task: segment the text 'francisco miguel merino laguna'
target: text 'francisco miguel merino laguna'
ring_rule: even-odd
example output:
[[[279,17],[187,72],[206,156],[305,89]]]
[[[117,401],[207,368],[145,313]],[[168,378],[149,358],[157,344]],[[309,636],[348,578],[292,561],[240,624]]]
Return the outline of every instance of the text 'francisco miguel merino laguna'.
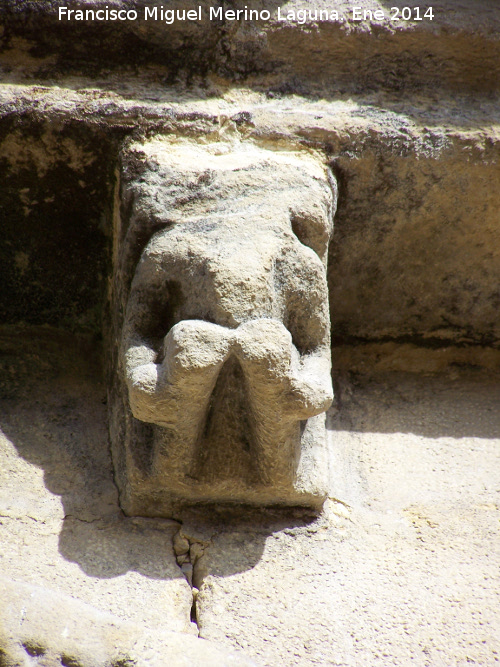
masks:
[[[187,10],[183,9],[166,9],[162,6],[145,6],[143,10],[142,17],[144,21],[159,21],[169,24],[179,21],[193,21],[200,22],[207,17],[211,21],[269,21],[271,17],[275,20],[301,24],[308,22],[320,22],[324,21],[341,22],[345,20],[336,10],[316,9],[284,10],[278,6],[276,13],[272,16],[270,10],[257,10],[245,8],[236,10],[219,7],[209,7],[208,12],[200,6],[196,9]],[[350,9],[349,18],[353,21],[383,21],[388,18],[391,22],[402,21],[414,21],[433,20],[434,14],[432,7],[391,7],[388,13],[380,8],[374,10],[366,9],[354,5]],[[139,19],[139,12],[134,9],[110,9],[106,5],[104,8],[79,10],[66,7],[59,7],[59,20],[78,21],[134,21]]]
[[[208,12],[200,6],[196,9],[187,10],[183,9],[166,9],[162,6],[145,6],[141,18],[145,21],[161,21],[169,25],[177,21],[195,21],[199,22],[208,17],[209,21],[230,21],[234,20],[255,21],[266,21],[271,19],[272,15],[269,10],[255,10],[246,8],[234,10],[220,7],[209,7]],[[78,21],[134,21],[140,18],[137,9],[117,9],[109,8],[77,10],[62,6],[58,8],[59,20]],[[341,21],[342,19],[337,11],[311,9],[307,10],[283,11],[278,6],[277,13],[272,17],[279,21],[292,21],[302,24],[308,21]]]

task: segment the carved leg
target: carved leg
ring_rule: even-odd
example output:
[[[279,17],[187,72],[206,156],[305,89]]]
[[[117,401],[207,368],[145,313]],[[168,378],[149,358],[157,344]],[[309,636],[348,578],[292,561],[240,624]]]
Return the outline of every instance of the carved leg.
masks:
[[[129,370],[127,381],[132,412],[136,418],[168,428],[165,451],[160,453],[155,467],[161,466],[164,456],[170,470],[187,473],[191,467],[194,449],[203,427],[211,394],[220,370],[228,355],[230,347],[231,330],[204,321],[186,320],[175,325],[166,336],[164,342],[164,357],[161,364],[147,364]]]
[[[253,428],[258,450],[255,454],[257,458],[257,465],[262,481],[267,484],[279,486],[290,486],[293,482],[300,454],[300,418],[283,409],[289,407],[291,398],[290,391],[290,379],[293,366],[297,365],[299,360],[297,351],[293,345],[291,335],[279,321],[270,319],[262,319],[243,324],[237,329],[235,351],[239,359],[246,377]]]
[[[258,448],[257,461],[262,480],[269,484],[286,485],[293,484],[300,455],[301,422],[324,411],[332,401],[328,362],[317,358],[309,358],[304,362],[293,344],[291,334],[280,321],[271,319],[259,319],[241,325],[236,332],[235,350],[246,376],[254,433]],[[318,373],[318,364],[326,366],[326,374],[324,368]]]

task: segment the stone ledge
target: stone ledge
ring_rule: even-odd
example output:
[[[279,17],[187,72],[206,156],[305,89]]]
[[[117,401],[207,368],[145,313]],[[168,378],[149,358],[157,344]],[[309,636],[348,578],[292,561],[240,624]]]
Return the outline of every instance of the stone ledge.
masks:
[[[10,85],[0,86],[0,104],[4,185],[2,196],[13,245],[5,245],[4,271],[16,274],[8,279],[22,289],[17,301],[8,293],[5,322],[49,323],[55,326],[99,326],[99,300],[104,301],[104,281],[110,231],[112,168],[124,137],[156,134],[246,142],[287,147],[297,145],[321,152],[335,169],[341,185],[340,201],[330,258],[330,293],[334,336],[338,339],[356,337],[368,340],[407,337],[434,337],[453,343],[498,344],[498,170],[500,146],[496,100],[474,101],[467,97],[438,99],[432,96],[408,96],[403,102],[383,94],[338,100],[312,100],[296,96],[273,99],[246,90],[228,91],[217,100],[189,90],[158,91],[158,100],[129,97],[97,88],[74,89],[75,81],[66,88]],[[53,290],[36,284],[37,299],[23,294],[30,289],[30,273],[25,273],[27,248],[18,231],[20,223],[32,231],[32,246],[50,239],[52,251],[77,239],[90,264],[74,265],[72,273],[62,278],[57,268]],[[76,299],[54,299],[66,279],[70,281],[63,297],[77,286]],[[41,256],[50,269],[43,277],[54,279],[54,257],[47,251]],[[89,300],[80,299],[83,288],[93,295]],[[44,232],[50,218],[51,237]],[[81,220],[75,228],[68,220]]]
[[[221,21],[208,19],[209,7],[217,7],[220,3],[175,1],[168,8],[202,7],[202,22],[177,21],[170,26],[161,21],[143,21],[145,1],[127,2],[81,1],[79,8],[95,10],[104,7],[136,9],[139,18],[135,21],[101,22],[58,21],[57,9],[61,5],[53,0],[33,0],[20,5],[14,0],[6,0],[1,19],[3,30],[1,64],[6,76],[35,76],[41,79],[58,78],[65,72],[94,74],[104,71],[141,67],[157,67],[160,79],[171,82],[180,76],[199,80],[212,71],[234,80],[245,80],[255,86],[286,92],[375,90],[411,91],[438,87],[454,91],[490,92],[498,89],[500,61],[499,14],[488,2],[462,2],[459,7],[453,0],[440,1],[432,21],[390,21],[390,5],[405,6],[404,2],[361,1],[357,4],[364,9],[384,11],[384,20],[352,21],[352,3],[335,3],[342,21],[314,21],[308,16],[304,23],[278,19],[278,7],[283,18],[304,9],[305,5],[297,0],[282,5],[275,1],[265,4],[272,15],[270,21]],[[233,9],[262,8],[258,2],[232,2]],[[314,5],[318,10],[330,8],[325,0],[318,0]],[[424,2],[420,5],[425,8],[434,3]]]

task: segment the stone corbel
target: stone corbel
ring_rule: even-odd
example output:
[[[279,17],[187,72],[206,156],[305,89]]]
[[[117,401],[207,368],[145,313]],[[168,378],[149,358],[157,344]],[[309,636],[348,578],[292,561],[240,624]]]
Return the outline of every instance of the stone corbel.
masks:
[[[252,144],[199,143],[161,138],[127,148],[122,157],[115,229],[115,269],[113,293],[113,321],[115,349],[111,403],[111,438],[116,475],[125,512],[132,515],[171,516],[182,506],[203,503],[321,507],[326,494],[328,463],[325,445],[325,411],[333,401],[326,263],[336,201],[336,181],[319,159],[307,152],[264,149]]]

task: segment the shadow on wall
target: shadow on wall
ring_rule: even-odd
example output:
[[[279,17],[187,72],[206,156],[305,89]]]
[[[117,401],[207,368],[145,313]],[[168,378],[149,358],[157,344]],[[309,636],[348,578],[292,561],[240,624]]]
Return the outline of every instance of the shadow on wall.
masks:
[[[496,159],[478,151],[476,159],[465,160],[462,151],[445,151],[436,134],[423,147],[428,156],[419,156],[415,145],[402,147],[401,155],[383,153],[378,145],[366,145],[358,158],[353,160],[347,151],[335,160],[334,168],[339,184],[339,200],[329,258],[328,278],[330,293],[332,332],[338,343],[347,343],[351,337],[366,341],[396,340],[406,336],[419,345],[425,345],[429,336],[449,344],[469,344],[497,347],[500,335],[498,315],[500,300],[499,282],[500,250],[498,223],[499,202],[497,185],[500,173]]]
[[[268,511],[240,508],[231,512],[212,507],[184,513],[178,521],[124,517],[119,506],[108,445],[106,395],[100,364],[100,345],[46,328],[43,336],[39,328],[25,335],[0,335],[2,371],[0,378],[0,427],[22,458],[43,470],[45,487],[50,493],[61,497],[64,514],[59,540],[59,551],[63,558],[78,565],[89,576],[108,579],[133,571],[152,579],[176,579],[184,577],[175,561],[171,541],[183,522],[182,531],[209,546],[213,536],[230,533],[241,545],[234,559],[220,547],[211,546],[211,572],[223,577],[251,569],[260,561],[268,537],[278,531],[311,524],[317,518],[303,510]],[[328,428],[332,431],[395,433],[412,433],[432,438],[497,437],[500,430],[500,415],[496,409],[500,395],[498,379],[474,368],[460,369],[451,367],[447,374],[427,377],[408,373],[384,373],[374,377],[350,374],[348,381],[341,376],[337,382],[337,405],[328,416]],[[37,490],[37,475],[21,466],[14,474],[17,479],[8,500],[23,513],[38,516],[44,512],[49,520],[57,516],[53,500],[43,489]]]
[[[438,375],[428,375],[397,371],[363,375],[354,373],[342,374],[335,380],[336,407],[329,412],[326,428],[331,431],[348,431],[360,433],[409,433],[431,439],[446,438],[471,438],[494,439],[500,435],[500,386],[498,373],[477,366],[452,364],[446,371]]]
[[[2,230],[0,249],[0,322],[7,324],[47,325],[74,330],[99,332],[110,257],[110,195],[116,140],[108,130],[90,128],[73,119],[61,124],[33,120],[31,114],[0,118],[0,176],[2,184],[0,195],[0,215]]]
[[[44,470],[44,484],[50,495],[38,487],[38,477],[34,469],[21,467],[10,501],[37,518],[44,511],[51,520],[58,518],[59,511],[50,494],[61,496],[64,515],[59,541],[59,551],[66,560],[76,562],[87,575],[102,578],[112,578],[133,570],[149,578],[174,578],[182,576],[167,552],[177,526],[171,522],[142,521],[136,524],[122,515],[113,481],[106,422],[106,391],[101,378],[100,348],[90,341],[48,331],[45,336],[3,339],[0,420],[0,428],[24,460]]]
[[[89,576],[112,579],[132,570],[152,579],[175,579],[183,576],[174,559],[171,540],[181,525],[175,521],[124,517],[119,507],[108,446],[105,393],[100,364],[100,347],[90,341],[49,330],[43,335],[37,330],[24,335],[1,336],[2,357],[0,427],[22,458],[43,470],[46,490],[61,497],[65,517],[59,539],[59,551],[65,560],[76,563]],[[497,410],[500,388],[495,378],[488,379],[479,370],[451,368],[448,375],[416,378],[414,373],[386,373],[373,377],[350,374],[349,382],[341,377],[337,383],[337,407],[329,414],[328,427],[331,431],[377,432],[384,433],[410,432],[433,438],[474,436],[484,438],[497,437],[500,430],[500,415]],[[242,543],[236,559],[211,551],[211,560],[220,576],[227,576],[253,568],[261,559],[267,538],[276,531],[310,524],[316,518],[303,510],[259,511],[248,508],[224,512],[212,507],[181,515],[184,531],[209,544],[212,536],[228,532]],[[22,506],[24,513],[52,512],[51,498],[36,489],[36,478],[29,470],[17,474],[19,481],[8,501]]]
[[[21,458],[44,471],[44,486],[52,495],[60,496],[64,514],[59,540],[59,552],[65,560],[76,563],[89,576],[108,579],[133,571],[152,579],[184,578],[174,558],[172,541],[182,522],[168,520],[125,517],[119,507],[108,443],[106,396],[100,361],[101,347],[93,341],[48,329],[32,329],[23,335],[18,331],[0,334],[0,432],[8,438],[1,448],[8,457],[11,442]],[[220,558],[220,574],[227,576],[253,568],[261,559],[267,537],[275,531],[308,524],[316,518],[305,510],[259,511],[249,508],[221,511],[219,507],[195,511],[179,518],[186,521],[185,530],[203,531],[202,541],[210,542],[211,536],[226,531],[244,535],[241,554],[237,560]],[[49,494],[37,487],[37,476],[33,469],[22,466],[13,474],[14,484],[6,502],[23,513],[45,520],[57,520],[58,510]]]

